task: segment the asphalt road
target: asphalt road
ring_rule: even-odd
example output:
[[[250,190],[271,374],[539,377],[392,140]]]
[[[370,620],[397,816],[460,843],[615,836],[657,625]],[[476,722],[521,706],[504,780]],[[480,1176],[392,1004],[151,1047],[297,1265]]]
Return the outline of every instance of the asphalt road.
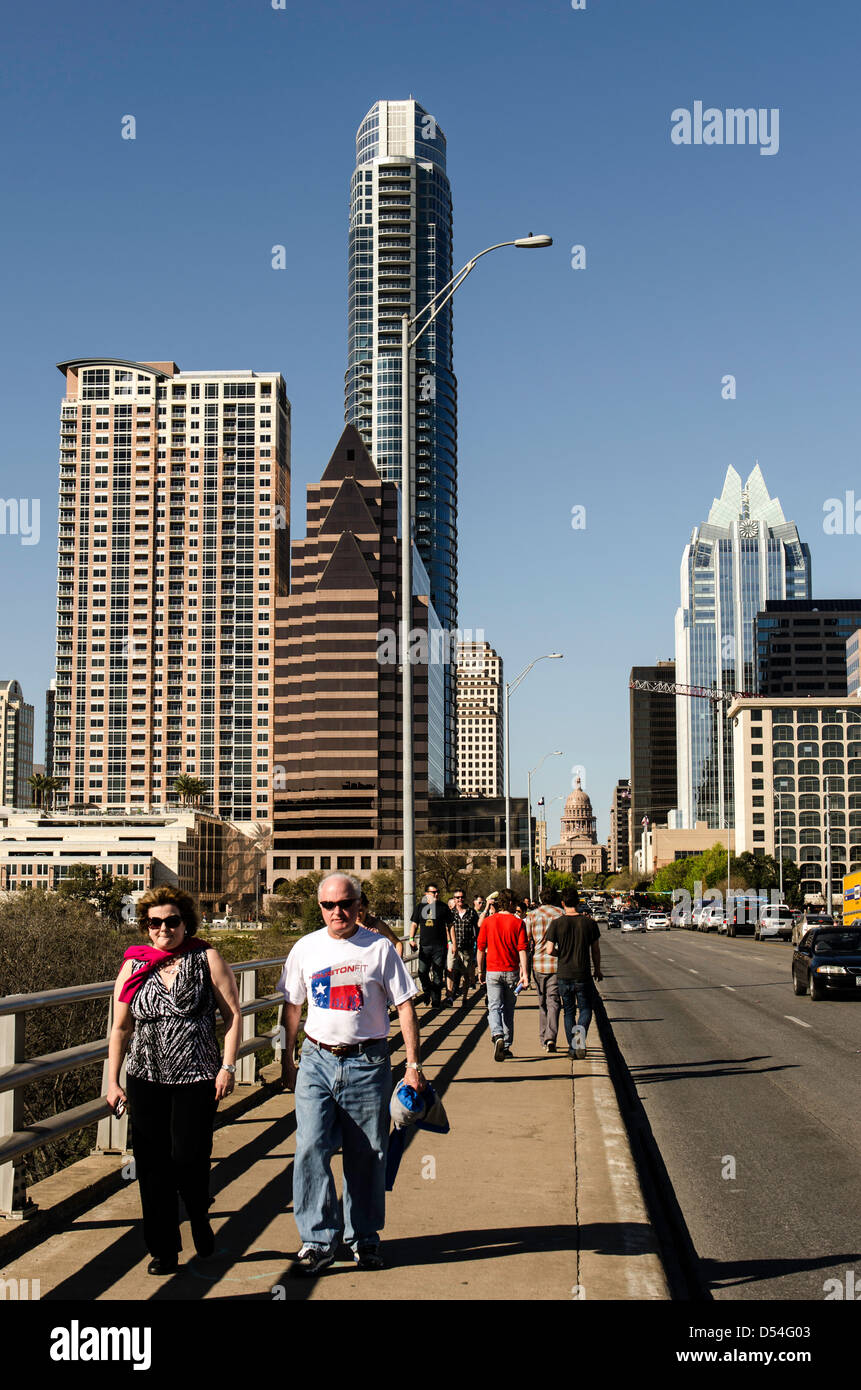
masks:
[[[633,1078],[696,1251],[699,1277],[715,1299],[824,1300],[824,1281],[854,1271],[861,1286],[861,997],[814,1002],[794,995],[790,978],[791,947],[783,942],[721,937],[682,930],[625,935],[602,928],[603,996],[616,1039]]]

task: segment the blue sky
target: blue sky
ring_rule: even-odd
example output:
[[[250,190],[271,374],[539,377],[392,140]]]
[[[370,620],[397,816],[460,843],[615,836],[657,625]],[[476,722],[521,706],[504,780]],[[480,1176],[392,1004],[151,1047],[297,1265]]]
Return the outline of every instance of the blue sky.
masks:
[[[589,1],[577,12],[567,0],[419,5],[249,0],[47,3],[6,12],[7,87],[0,110],[4,135],[2,496],[41,498],[40,543],[0,534],[1,676],[19,678],[41,725],[54,656],[60,359],[81,355],[174,360],[183,368],[281,370],[293,405],[293,524],[303,534],[305,485],[318,479],[342,428],[346,332],[347,197],[357,124],[376,99],[416,96],[447,133],[457,266],[484,246],[531,232],[550,232],[555,248],[535,254],[504,250],[481,262],[455,301],[455,367],[459,384],[460,626],[484,629],[514,677],[535,655],[560,649],[566,661],[539,664],[512,699],[512,781],[516,793],[546,751],[564,749],[534,778],[534,795],[568,793],[572,765],[582,765],[604,837],[613,782],[629,770],[627,677],[631,666],[672,656],[681,551],[733,464],[745,478],[755,462],[812,549],[815,596],[857,596],[861,589],[861,536],[823,534],[824,501],[861,488],[858,460],[858,152],[857,55],[861,29],[858,0]],[[772,158],[749,146],[675,146],[670,139],[672,110],[704,106],[780,108],[780,149]],[[287,246],[287,270],[271,269],[272,245]],[[586,270],[571,269],[572,245],[586,246]],[[722,400],[721,378],[737,377],[737,399]],[[136,140],[120,139],[124,115],[136,116]],[[573,506],[586,506],[586,529],[571,529]]]

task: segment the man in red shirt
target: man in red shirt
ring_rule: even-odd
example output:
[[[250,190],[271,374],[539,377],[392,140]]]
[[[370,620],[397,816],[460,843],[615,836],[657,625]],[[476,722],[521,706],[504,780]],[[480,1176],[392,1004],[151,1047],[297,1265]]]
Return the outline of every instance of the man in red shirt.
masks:
[[[515,896],[507,889],[500,892],[497,899],[497,911],[484,919],[480,929],[477,954],[478,979],[481,984],[486,982],[490,1028],[495,1060],[500,1062],[511,1054],[517,984],[528,988],[527,940],[524,922],[514,914]]]

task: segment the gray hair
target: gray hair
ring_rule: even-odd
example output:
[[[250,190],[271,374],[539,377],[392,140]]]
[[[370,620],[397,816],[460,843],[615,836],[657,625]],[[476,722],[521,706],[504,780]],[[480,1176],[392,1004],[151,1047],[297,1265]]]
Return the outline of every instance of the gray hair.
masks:
[[[355,877],[349,874],[340,872],[333,872],[320,881],[318,888],[318,901],[321,901],[323,897],[323,887],[327,882],[337,879],[347,882],[350,886],[350,896],[352,900],[358,901],[362,893],[361,885]]]

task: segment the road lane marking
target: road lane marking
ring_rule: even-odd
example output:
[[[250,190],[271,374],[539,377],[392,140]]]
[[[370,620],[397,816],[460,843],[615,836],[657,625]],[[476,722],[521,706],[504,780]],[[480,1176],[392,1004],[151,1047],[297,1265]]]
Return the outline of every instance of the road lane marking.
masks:
[[[675,962],[674,958],[669,958],[668,956],[667,960],[675,964]]]
[[[696,970],[691,968],[689,968],[689,973],[698,974],[700,973]]]
[[[785,1015],[784,1017],[789,1020],[794,1022],[800,1026],[810,1029],[813,1026],[793,1016]]]
[[[735,987],[732,987],[724,984],[724,985],[720,986],[732,992],[735,992]]]

